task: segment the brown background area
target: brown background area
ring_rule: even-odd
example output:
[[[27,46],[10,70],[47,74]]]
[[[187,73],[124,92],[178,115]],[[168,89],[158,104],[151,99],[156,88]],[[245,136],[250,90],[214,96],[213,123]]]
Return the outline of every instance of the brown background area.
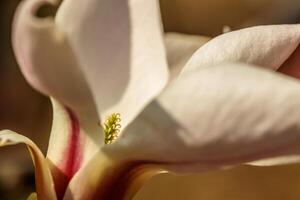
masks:
[[[300,2],[297,0],[255,0],[161,0],[162,15],[164,26],[166,31],[172,31],[213,36],[217,35],[221,33],[224,25],[228,25],[234,29],[255,25],[263,24],[286,23],[296,23],[300,21]],[[38,144],[45,153],[51,125],[51,109],[48,99],[42,96],[31,89],[22,76],[14,58],[10,39],[13,14],[19,0],[0,0],[0,129],[10,129],[23,134],[29,137]],[[180,184],[185,184],[180,188],[192,188],[188,184],[195,186],[195,182],[205,189],[202,193],[203,199],[215,199],[217,191],[210,188],[218,188],[222,185],[229,185],[228,188],[235,188],[233,182],[248,188],[257,184],[270,190],[269,193],[275,192],[282,194],[280,190],[276,189],[279,183],[273,181],[274,177],[273,174],[281,176],[288,185],[289,180],[283,178],[290,177],[281,173],[288,169],[278,168],[266,171],[249,168],[242,168],[236,173],[230,172],[223,172],[211,173],[212,175],[203,174],[198,177],[181,179],[173,177],[168,177],[164,175],[162,179],[155,178],[143,189],[139,195],[146,194],[151,199],[157,199],[157,194],[168,195],[163,199],[171,199],[170,194],[165,194],[168,190],[164,190],[163,186],[158,188],[153,186],[158,182],[162,185],[173,185],[176,189]],[[23,146],[1,148],[0,153],[0,200],[23,199],[34,189],[34,178],[32,170],[32,164],[28,154]],[[244,196],[239,196],[237,193],[231,192],[232,199],[255,199],[256,191],[242,189]],[[298,166],[290,168],[298,177],[300,173]],[[264,181],[258,181],[254,178],[264,176]],[[228,196],[228,192],[223,194],[222,191],[227,191],[225,187],[219,194]],[[214,198],[209,198],[204,195],[205,191],[212,196]],[[275,190],[273,192],[271,186],[275,182]],[[193,189],[199,193],[204,190]],[[189,190],[185,189],[182,194],[183,195]],[[221,178],[224,182],[217,182]],[[246,175],[251,173],[251,177]],[[249,197],[245,194],[249,193]],[[198,181],[200,178],[202,182]]]

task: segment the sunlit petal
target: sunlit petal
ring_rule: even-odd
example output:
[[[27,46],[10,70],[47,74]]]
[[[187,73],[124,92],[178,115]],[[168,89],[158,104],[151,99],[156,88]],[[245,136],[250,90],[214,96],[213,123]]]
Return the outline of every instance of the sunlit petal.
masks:
[[[108,115],[114,112],[118,112],[123,116],[122,125],[125,126],[134,118],[145,105],[160,92],[167,82],[168,74],[163,42],[159,5],[156,0],[151,1],[147,0],[126,0],[122,1],[116,0],[91,0],[87,1],[77,0],[66,0],[62,2],[56,16],[56,22],[59,28],[66,34],[71,45],[79,60],[82,67],[81,69],[90,87],[102,120]]]
[[[177,165],[174,169],[180,170],[182,168],[190,167],[199,171],[227,165],[238,164],[264,158],[288,155],[299,154],[300,133],[299,114],[300,83],[295,79],[267,70],[242,64],[232,64],[205,68],[188,73],[170,84],[160,97],[145,109],[133,124],[129,126],[115,143],[103,148],[108,154],[120,158],[164,163],[168,166]]]
[[[259,160],[252,162],[246,164],[257,166],[267,166],[284,165],[288,165],[298,163],[300,163],[300,156],[298,155],[290,155],[286,156],[282,156],[274,158],[265,159]]]
[[[182,73],[205,66],[210,66],[222,63],[235,62],[243,62],[276,70],[285,62],[298,46],[300,41],[300,25],[271,25],[267,26],[260,26],[243,29],[223,34],[213,39],[200,48],[191,58]]]
[[[57,199],[51,174],[47,161],[40,150],[31,140],[26,137],[13,132],[8,130],[2,130],[4,131],[0,131],[0,147],[3,146],[21,144],[26,144],[31,155],[35,168],[35,176],[36,190],[38,198],[39,199],[55,200]]]

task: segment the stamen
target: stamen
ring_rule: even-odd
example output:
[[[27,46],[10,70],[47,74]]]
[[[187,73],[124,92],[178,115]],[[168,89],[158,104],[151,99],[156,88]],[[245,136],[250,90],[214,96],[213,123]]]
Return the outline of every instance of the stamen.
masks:
[[[37,200],[37,195],[34,191],[34,193],[32,193],[28,196],[27,200]]]
[[[109,116],[108,116],[105,122],[102,127],[103,127],[104,137],[104,143],[106,144],[110,144],[118,138],[121,127],[120,121],[121,123],[121,117],[119,113],[113,113]]]

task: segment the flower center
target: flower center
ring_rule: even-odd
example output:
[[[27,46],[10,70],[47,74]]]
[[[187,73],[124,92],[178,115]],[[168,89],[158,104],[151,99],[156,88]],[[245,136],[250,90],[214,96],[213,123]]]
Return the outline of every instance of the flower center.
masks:
[[[104,137],[104,143],[106,144],[110,144],[115,141],[118,137],[120,132],[121,124],[120,125],[121,119],[121,117],[119,113],[111,113],[113,114],[109,115],[105,121],[102,126],[103,127]]]

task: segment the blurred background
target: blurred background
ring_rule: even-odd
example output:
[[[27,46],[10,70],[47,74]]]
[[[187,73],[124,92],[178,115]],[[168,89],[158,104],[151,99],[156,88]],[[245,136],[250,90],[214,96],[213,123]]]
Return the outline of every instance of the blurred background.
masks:
[[[195,197],[187,197],[187,195],[196,192],[198,197],[205,199],[237,199],[300,199],[299,189],[300,167],[296,165],[287,167],[279,167],[259,169],[251,167],[242,167],[236,170],[229,170],[222,172],[212,172],[195,176],[180,177],[167,175],[162,175],[154,178],[137,194],[137,199],[173,199],[172,194],[174,190],[179,192],[179,199],[200,199]],[[300,0],[161,0],[162,17],[164,26],[166,32],[177,32],[209,36],[212,37],[222,33],[224,26],[229,26],[233,30],[255,25],[265,24],[300,23]],[[20,0],[0,0],[0,129],[10,129],[27,136],[37,143],[42,150],[46,152],[51,123],[51,107],[47,98],[33,91],[23,78],[16,63],[11,46],[11,27],[14,12]],[[25,147],[21,145],[19,146],[1,148],[0,153],[0,200],[12,200],[25,199],[34,189],[34,178],[32,162]]]

